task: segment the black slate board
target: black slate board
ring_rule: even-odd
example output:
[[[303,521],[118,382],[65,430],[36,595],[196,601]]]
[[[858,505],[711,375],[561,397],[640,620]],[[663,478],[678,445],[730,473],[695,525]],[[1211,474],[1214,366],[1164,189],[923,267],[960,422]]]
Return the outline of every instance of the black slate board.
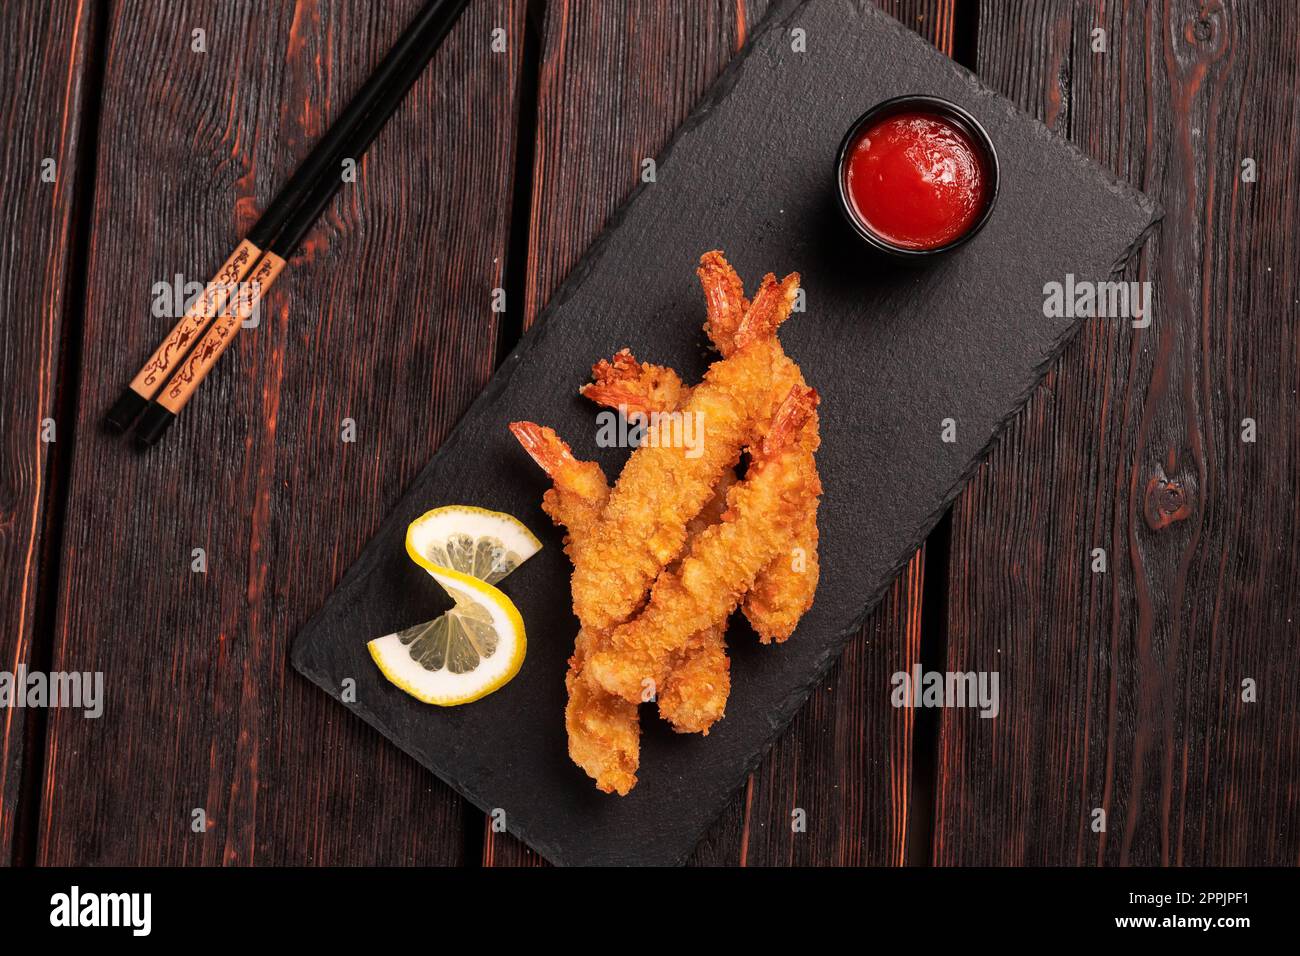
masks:
[[[508,828],[556,864],[670,863],[681,861],[785,726],[958,491],[1003,424],[1019,408],[1077,326],[1042,316],[1044,282],[1107,277],[1131,255],[1157,217],[1156,208],[872,5],[841,0],[810,0],[782,22],[772,22],[719,81],[658,162],[658,177],[627,203],[420,476],[293,648],[294,666],[336,697],[345,678],[356,679],[354,711],[484,810],[505,809]],[[643,360],[672,365],[694,380],[706,366],[702,302],[693,270],[700,252],[723,247],[750,287],[764,271],[803,273],[808,311],[785,324],[782,341],[822,396],[822,576],[816,603],[789,644],[758,649],[742,621],[732,626],[733,689],[726,717],[707,738],[674,735],[645,708],[641,782],[627,798],[601,795],[567,757],[563,720],[565,664],[576,632],[559,534],[539,509],[544,478],[506,431],[509,420],[549,423],[614,476],[627,453],[595,448],[594,408],[575,395],[594,361],[628,345]],[[901,93],[932,93],[960,102],[985,124],[999,152],[1003,177],[1000,203],[984,232],[960,252],[925,268],[885,266],[867,259],[838,218],[830,169],[842,131],[869,105]],[[528,656],[519,677],[500,691],[466,708],[440,709],[422,705],[386,683],[367,656],[366,640],[430,618],[447,606],[436,586],[404,555],[403,530],[423,510],[448,503],[471,503],[521,516],[547,547],[503,583],[528,622]],[[957,420],[957,443],[939,441],[944,418]],[[792,51],[790,30],[805,30],[807,53]]]

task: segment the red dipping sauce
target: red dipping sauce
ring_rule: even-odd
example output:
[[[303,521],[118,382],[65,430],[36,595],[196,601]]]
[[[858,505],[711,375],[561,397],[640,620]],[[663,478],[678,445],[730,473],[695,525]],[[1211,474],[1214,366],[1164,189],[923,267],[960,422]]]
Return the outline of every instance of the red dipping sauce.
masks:
[[[966,131],[943,116],[922,112],[908,112],[885,117],[861,132],[849,149],[844,161],[845,191],[855,214],[868,229],[889,244],[911,250],[942,248],[962,237],[981,218],[989,199],[989,175],[982,152]]]

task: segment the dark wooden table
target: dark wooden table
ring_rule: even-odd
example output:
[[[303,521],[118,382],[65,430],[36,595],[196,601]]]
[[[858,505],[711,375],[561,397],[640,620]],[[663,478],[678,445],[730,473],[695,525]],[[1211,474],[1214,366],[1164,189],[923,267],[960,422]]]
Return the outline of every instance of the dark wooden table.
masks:
[[[5,229],[0,256],[0,669],[104,671],[108,701],[97,721],[68,710],[0,712],[0,859],[21,864],[522,864],[537,858],[287,666],[287,646],[433,451],[704,90],[765,18],[789,13],[784,0],[475,0],[428,72],[271,295],[259,329],[241,337],[177,429],[143,457],[98,429],[104,411],[168,322],[150,316],[154,282],[207,277],[410,17],[417,1],[15,2],[0,16],[0,181]],[[1128,275],[1154,284],[1156,322],[1147,330],[1090,320],[793,725],[694,855],[699,864],[1294,864],[1300,861],[1300,287],[1300,8],[1286,2],[889,0],[881,5],[1054,130],[1163,204],[1167,217]],[[1001,671],[1001,717],[893,709],[888,676],[919,662],[928,668]],[[807,811],[807,832],[791,832],[793,808]],[[490,308],[496,288],[507,291],[504,317]],[[357,441],[339,440],[344,418],[355,420]],[[191,571],[194,548],[205,550],[207,573]]]

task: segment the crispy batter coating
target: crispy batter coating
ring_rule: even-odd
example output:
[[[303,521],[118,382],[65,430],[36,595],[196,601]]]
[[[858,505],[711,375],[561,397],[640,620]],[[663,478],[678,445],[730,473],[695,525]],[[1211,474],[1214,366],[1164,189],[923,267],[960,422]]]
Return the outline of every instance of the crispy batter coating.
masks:
[[[526,422],[511,424],[515,436],[554,481],[542,500],[545,512],[566,529],[565,549],[574,564],[573,601],[581,626],[567,676],[566,724],[571,758],[605,791],[624,795],[636,784],[639,759],[639,706],[647,681],[656,689],[659,712],[679,732],[705,733],[725,712],[731,677],[725,642],[726,619],[740,602],[763,643],[786,640],[811,602],[818,577],[816,510],[821,489],[813,455],[818,447],[817,397],[777,342],[776,329],[792,311],[800,277],[764,277],[752,301],[744,298],[742,282],[720,251],[703,255],[698,272],[708,305],[706,330],[721,355],[697,386],[687,386],[672,369],[638,362],[626,348],[593,368],[593,382],[580,390],[592,400],[630,415],[674,411],[702,424],[703,443],[649,442],[634,452],[612,490],[597,464],[578,461],[552,430]],[[734,473],[744,449],[751,461],[742,481]]]
[[[744,613],[763,643],[782,642],[791,635],[804,613],[811,607],[819,579],[817,498],[808,499],[806,512],[795,527],[789,547],[761,572],[744,600]],[[743,318],[735,290],[740,287],[740,279],[720,251],[704,254],[697,272],[709,307],[707,327],[712,343],[724,357],[733,351]],[[786,395],[792,387],[807,387],[799,367],[780,349],[773,366],[773,395]],[[805,420],[799,440],[809,468],[820,442],[818,419],[814,413]],[[791,275],[779,286],[778,325],[793,308],[798,290],[798,275]],[[759,434],[767,434],[772,426],[769,418],[758,424]]]
[[[657,697],[659,713],[679,733],[698,733],[707,735],[711,727],[724,716],[731,685],[730,662],[726,652],[725,634],[726,626],[724,622],[691,635],[671,666]]]
[[[591,641],[587,633],[580,630],[564,681],[568,695],[565,717],[569,753],[572,760],[595,780],[597,788],[603,792],[625,795],[636,785],[639,762],[640,727],[637,704],[611,694],[585,676],[584,665]]]
[[[744,613],[763,643],[782,642],[789,638],[805,612],[811,607],[819,580],[818,533],[817,520],[818,498],[810,495],[805,501],[803,512],[793,526],[788,544],[759,575],[744,600]],[[794,451],[801,459],[798,467],[815,471],[815,454],[820,444],[818,416],[815,411],[806,417],[798,430]],[[782,353],[778,358],[773,372],[774,388],[787,391],[807,388],[799,366]],[[770,435],[778,430],[770,419],[760,424],[763,434]]]
[[[802,521],[797,525],[788,548],[762,571],[743,603],[743,611],[763,643],[786,641],[812,603],[819,580],[817,498],[811,498]],[[582,393],[600,404],[638,414],[676,410],[691,393],[672,369],[638,362],[626,348],[608,361],[602,360],[593,369],[595,383],[584,387]],[[714,345],[725,357],[735,352],[735,339],[749,304],[743,297],[741,281],[720,251],[706,253],[697,272],[709,307],[706,328]],[[776,357],[772,377],[774,395],[786,395],[793,386],[806,386],[800,368],[781,350]],[[789,276],[770,292],[777,294],[778,325],[791,311],[798,288],[798,275]],[[810,416],[799,439],[806,455],[811,458],[820,444],[817,416]],[[759,421],[756,432],[763,435],[770,429],[770,413]]]
[[[565,715],[570,758],[594,779],[601,792],[627,794],[635,784],[639,760],[639,717],[637,704],[612,695],[583,677],[583,666],[592,638],[580,631],[566,676],[567,701]],[[543,508],[556,524],[566,529],[565,549],[573,561],[576,548],[597,521],[609,493],[607,479],[597,463],[576,460],[567,444],[551,429],[528,422],[511,423],[511,431],[534,460],[552,478],[553,486],[543,495]]]
[[[760,573],[788,544],[792,533],[806,511],[807,499],[821,494],[819,477],[800,447],[799,436],[805,421],[816,412],[817,396],[812,389],[794,387],[772,418],[772,431],[764,438],[744,479],[730,491],[724,520],[699,534],[677,570],[659,575],[646,608],[634,619],[615,628],[585,660],[585,673],[608,691],[632,702],[639,699],[645,679],[662,687],[675,660],[694,634],[723,624]]]
[[[724,623],[691,635],[659,690],[657,702],[660,715],[679,733],[699,733],[707,735],[710,727],[724,716],[730,689],[730,661],[726,654],[725,627]],[[727,495],[736,482],[734,471],[725,472],[708,504],[688,525],[689,540],[693,541],[708,528],[720,522],[727,508]]]
[[[639,759],[639,719],[636,705],[613,695],[582,677],[583,663],[592,639],[584,630],[578,637],[566,677],[566,724],[571,759],[595,780],[599,789],[624,795],[635,785]],[[565,549],[570,554],[598,518],[610,490],[598,464],[576,460],[568,446],[552,429],[527,422],[516,422],[509,426],[521,444],[554,481],[543,497],[543,508],[555,522],[566,529]],[[709,635],[702,635],[682,655],[679,674],[667,681],[659,704],[661,715],[679,732],[704,732],[723,715],[731,681],[722,627]],[[729,480],[722,482],[713,500],[691,523],[692,534],[722,517]]]
[[[725,471],[734,468],[771,400],[770,380],[779,349],[775,334],[780,318],[778,285],[769,274],[737,331],[738,349],[729,357],[715,362],[678,410],[701,424],[702,439],[692,448],[671,442],[642,445],[631,456],[575,566],[572,588],[575,612],[584,628],[599,634],[627,620],[640,608],[659,573],[683,551],[687,522],[703,508]]]

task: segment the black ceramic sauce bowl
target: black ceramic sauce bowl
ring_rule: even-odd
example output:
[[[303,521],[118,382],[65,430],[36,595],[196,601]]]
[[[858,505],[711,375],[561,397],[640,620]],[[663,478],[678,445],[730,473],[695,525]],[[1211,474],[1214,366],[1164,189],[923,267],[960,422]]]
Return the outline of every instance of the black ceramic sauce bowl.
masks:
[[[842,213],[855,233],[871,248],[878,252],[903,259],[922,260],[946,253],[963,245],[980,232],[990,217],[997,200],[999,189],[999,165],[996,150],[986,130],[969,112],[949,100],[929,95],[905,95],[886,100],[868,109],[851,125],[840,143],[835,162],[835,185]],[[858,212],[849,193],[846,168],[851,151],[863,132],[889,117],[911,112],[934,115],[963,131],[982,156],[982,172],[987,178],[984,207],[978,217],[956,238],[940,246],[921,248],[906,247],[895,244],[874,231]]]

